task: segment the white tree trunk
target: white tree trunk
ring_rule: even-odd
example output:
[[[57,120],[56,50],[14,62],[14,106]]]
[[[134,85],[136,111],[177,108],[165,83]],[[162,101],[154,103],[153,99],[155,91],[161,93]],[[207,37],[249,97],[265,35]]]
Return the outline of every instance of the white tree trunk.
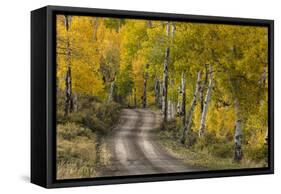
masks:
[[[171,109],[172,104],[171,106],[171,102],[172,101],[168,100],[168,104],[167,113],[167,119],[169,122],[172,118],[172,113],[171,111],[172,107]]]
[[[79,108],[78,99],[78,95],[75,91],[75,93],[73,93],[73,111],[76,112],[77,112]]]
[[[211,98],[211,94],[213,87],[213,75],[212,68],[210,65],[210,78],[208,87],[204,102],[203,109],[201,117],[201,119],[199,131],[199,137],[203,137],[204,133],[205,133],[206,121],[207,112],[209,104]]]
[[[93,19],[93,39],[96,43],[97,39],[97,33],[99,24],[98,17],[97,17]]]
[[[182,123],[183,127],[185,125],[186,117],[186,80],[185,73],[182,73],[181,86],[182,101],[181,108]]]
[[[265,145],[268,145],[268,128],[267,126],[266,131],[264,142]]]
[[[234,151],[234,160],[236,161],[240,161],[242,158],[242,136],[243,138],[242,129],[242,121],[240,113],[240,106],[239,102],[237,98],[236,97],[234,102],[235,110],[235,114],[236,118],[235,127],[234,141],[235,145]]]
[[[187,136],[191,126],[192,117],[194,110],[195,107],[197,102],[201,85],[200,83],[201,81],[201,71],[199,71],[198,74],[197,78],[196,87],[194,93],[193,99],[189,110],[186,118],[185,122],[181,139],[181,143],[184,144],[186,139],[186,135]]]
[[[167,108],[168,102],[167,98],[168,96],[168,63],[169,61],[170,49],[168,45],[165,51],[164,65],[163,70],[163,80],[162,103],[163,118],[164,124],[167,120],[167,112],[168,106]],[[166,30],[167,34],[167,38],[169,42],[170,32],[170,24],[168,21]]]
[[[176,111],[176,107],[175,103],[170,100],[168,100],[168,121],[175,119],[176,112],[175,109]]]
[[[178,91],[177,106],[177,115],[180,116],[181,116],[181,110],[182,98],[181,89],[181,85],[178,86]]]
[[[204,105],[204,98],[206,87],[207,87],[208,79],[209,75],[208,77],[209,70],[208,69],[208,64],[205,64],[205,78],[204,83],[202,80],[202,84],[200,94],[200,111],[202,116]]]
[[[172,119],[175,119],[176,115],[176,103],[174,102],[172,102]]]
[[[71,66],[71,57],[70,46],[70,42],[68,32],[70,27],[71,21],[71,16],[69,16],[65,15],[64,20],[65,27],[67,32],[66,39],[66,60],[67,68],[65,78],[65,101],[64,114],[67,116],[73,109],[73,104],[72,89],[72,85]]]
[[[115,85],[115,80],[111,82],[109,94],[108,98],[108,102],[112,102],[113,100],[114,91]]]

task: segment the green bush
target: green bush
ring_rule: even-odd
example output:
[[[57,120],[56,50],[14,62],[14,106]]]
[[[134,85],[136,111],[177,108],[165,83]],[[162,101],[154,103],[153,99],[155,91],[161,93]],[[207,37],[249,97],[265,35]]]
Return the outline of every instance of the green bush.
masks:
[[[234,145],[232,143],[229,143],[225,144],[216,144],[208,146],[210,147],[210,153],[217,157],[224,158],[232,158],[234,154]]]
[[[102,135],[105,135],[109,133],[114,125],[116,124],[119,118],[121,107],[120,105],[114,102],[109,103],[105,102],[104,103],[99,100],[95,97],[84,95],[79,95],[78,102],[77,101],[78,106],[78,110],[71,113],[66,116],[64,114],[64,102],[62,92],[59,92],[57,98],[58,98],[57,103],[57,124],[65,124],[71,122],[81,125],[90,129],[93,131],[98,133]]]
[[[57,125],[57,134],[60,138],[60,135],[63,139],[70,140],[77,138],[79,136],[83,136],[88,138],[92,138],[92,134],[90,129],[82,127],[74,123],[67,123],[63,125]]]
[[[254,161],[257,162],[261,162],[266,160],[267,162],[268,151],[268,147],[267,145],[257,146],[253,146],[247,145],[249,146],[245,146],[244,151],[244,155],[248,158],[249,158]]]
[[[208,148],[208,146],[213,145],[217,143],[218,143],[218,139],[217,139],[215,134],[210,132],[205,132],[204,136],[200,138],[199,137],[195,145],[194,146],[195,150],[202,150],[206,148]],[[195,135],[198,136],[198,134]]]
[[[190,130],[187,137],[186,138],[186,143],[188,147],[192,147],[193,146],[197,143],[198,139],[198,133],[197,133],[192,130]]]

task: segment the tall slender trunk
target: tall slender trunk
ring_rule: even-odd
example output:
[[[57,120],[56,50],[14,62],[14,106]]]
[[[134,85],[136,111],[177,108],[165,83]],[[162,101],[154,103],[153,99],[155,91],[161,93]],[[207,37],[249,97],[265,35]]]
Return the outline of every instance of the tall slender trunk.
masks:
[[[171,107],[171,111],[172,119],[175,119],[176,115],[176,103],[174,102],[172,102]]]
[[[204,134],[205,133],[206,121],[207,112],[209,104],[211,98],[211,94],[213,87],[213,75],[212,68],[210,65],[210,78],[208,87],[204,102],[203,110],[201,115],[201,119],[199,131],[199,137],[202,137]]]
[[[171,37],[173,43],[174,41],[176,29],[176,25],[174,24],[170,25],[172,26],[171,33]]]
[[[204,105],[204,97],[207,84],[208,80],[208,75],[209,73],[208,68],[208,64],[205,64],[205,78],[203,83],[202,81],[202,84],[200,94],[200,108],[201,114],[202,116]]]
[[[172,118],[172,104],[171,100],[168,100],[167,114],[167,119],[169,122]]]
[[[174,102],[170,100],[168,100],[168,119],[169,121],[175,119],[176,111],[174,110],[176,110],[175,106],[176,108],[175,102]]]
[[[177,116],[181,116],[182,107],[181,109],[182,101],[181,84],[178,86],[178,90],[177,105]]]
[[[108,102],[112,102],[113,100],[114,91],[115,85],[115,79],[111,82],[110,89],[108,98]]]
[[[72,89],[72,85],[71,66],[71,55],[70,48],[69,31],[71,20],[71,16],[69,16],[65,15],[64,20],[65,18],[64,22],[66,29],[67,32],[66,37],[66,61],[67,67],[65,79],[65,102],[64,113],[66,117],[70,112],[74,111],[73,110],[73,104]]]
[[[143,88],[144,86],[143,90],[142,103],[142,107],[145,108],[146,108],[147,104],[147,84],[148,74],[146,71],[144,75],[144,80],[143,85],[144,83]]]
[[[267,68],[268,70],[266,63],[265,63],[263,68],[263,72],[261,77],[261,81],[260,81],[262,86],[266,87],[264,86],[266,86],[267,74]]]
[[[78,99],[78,95],[75,91],[73,94],[73,111],[76,112],[77,112],[79,108]]]
[[[235,114],[236,118],[235,125],[234,142],[235,143],[234,152],[234,160],[238,162],[241,161],[242,157],[242,136],[243,138],[242,129],[242,120],[240,112],[240,106],[239,101],[236,97],[234,101],[235,110]]]
[[[240,110],[240,104],[239,100],[237,96],[237,90],[236,86],[238,84],[234,82],[237,82],[237,80],[233,78],[229,77],[230,85],[231,86],[232,94],[234,98],[234,102],[235,118],[235,122],[234,141],[234,161],[239,162],[242,160],[242,140],[243,136],[242,129],[242,120]]]
[[[164,107],[162,102],[163,100],[162,96],[163,94],[163,80],[160,80],[159,83],[160,93],[159,100],[159,104],[160,102],[159,106],[162,110],[163,113],[164,111],[163,112],[163,107]]]
[[[164,65],[163,70],[163,85],[162,100],[162,104],[163,116],[164,126],[167,121],[167,111],[168,99],[167,101],[168,93],[168,65],[170,52],[170,48],[168,45],[165,51]],[[168,22],[166,27],[167,37],[167,38],[169,42],[170,32],[170,23]],[[168,44],[169,46],[169,43]]]
[[[185,125],[186,117],[186,78],[185,73],[182,73],[181,86],[181,90],[182,100],[181,109],[182,123],[183,127]]]
[[[134,86],[134,108],[137,108],[137,104],[136,93],[136,88]]]
[[[73,107],[72,90],[72,84],[71,71],[70,64],[67,68],[65,79],[65,116],[67,116],[71,111],[72,113]]]
[[[196,87],[194,93],[193,99],[189,110],[184,124],[182,136],[180,141],[181,141],[182,144],[184,144],[189,131],[191,126],[192,121],[192,117],[194,110],[195,107],[198,99],[198,94],[200,90],[201,84],[200,85],[201,79],[201,71],[199,71],[197,76]]]
[[[169,121],[175,119],[175,101],[174,103],[173,99],[169,99],[171,100],[168,100],[168,119]],[[174,88],[174,74],[172,69],[170,72],[171,77],[170,75],[169,79],[170,77],[169,82],[168,86],[169,85],[172,88]]]
[[[171,120],[175,119],[176,113],[176,103],[172,100],[168,100],[168,107],[169,119],[167,120]],[[170,29],[167,29],[168,40],[168,44],[169,46],[167,47],[170,47],[170,42],[169,44],[170,40],[173,45],[174,40],[175,32],[176,29],[175,24],[171,23],[173,24],[168,24],[170,25],[166,27]],[[174,72],[172,71],[174,71],[171,67],[170,75],[171,75],[170,77],[169,84],[171,88],[174,88]],[[168,91],[168,88],[167,89]]]
[[[265,145],[268,145],[268,128],[267,128],[265,137],[264,142]]]
[[[99,24],[98,17],[97,17],[93,19],[93,40],[96,41],[97,41],[97,33]]]
[[[147,21],[147,26],[148,28],[152,28],[152,21],[150,20]]]
[[[159,103],[161,106],[161,102],[160,97],[161,99],[160,90],[161,92],[160,82],[156,77],[155,80],[154,90],[155,96],[155,105],[158,106],[159,106]]]

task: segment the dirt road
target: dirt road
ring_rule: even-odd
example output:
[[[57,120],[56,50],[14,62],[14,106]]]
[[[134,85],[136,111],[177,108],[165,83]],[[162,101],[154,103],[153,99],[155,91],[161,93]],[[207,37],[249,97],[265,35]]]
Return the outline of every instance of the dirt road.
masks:
[[[148,109],[123,109],[121,115],[121,119],[119,124],[115,130],[114,134],[111,140],[112,150],[112,164],[105,169],[101,176],[115,176],[130,175],[151,174],[162,173],[185,172],[196,171],[196,170],[186,165],[181,161],[173,157],[163,150],[164,149],[155,142],[155,129],[158,128],[161,122],[161,114]]]

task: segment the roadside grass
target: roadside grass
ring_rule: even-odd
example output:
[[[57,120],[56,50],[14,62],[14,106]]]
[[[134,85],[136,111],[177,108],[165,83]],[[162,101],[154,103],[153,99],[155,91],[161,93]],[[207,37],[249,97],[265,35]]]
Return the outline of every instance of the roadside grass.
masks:
[[[99,169],[109,164],[110,162],[110,149],[108,143],[107,138],[112,132],[113,127],[118,123],[121,107],[115,103],[103,103],[94,98],[83,96],[80,99],[80,106],[78,111],[72,113],[67,116],[64,116],[63,111],[63,102],[62,98],[58,98],[57,113],[57,179],[64,179],[85,178],[96,177],[100,175]]]
[[[249,153],[253,154],[253,148],[248,147],[244,145],[244,157],[241,162],[238,163],[233,160],[233,148],[234,146],[232,142],[216,142],[211,140],[210,136],[207,136],[206,139],[200,140],[196,139],[197,134],[193,132],[190,133],[188,141],[192,144],[187,143],[184,145],[179,141],[181,132],[174,124],[170,122],[166,130],[162,130],[158,129],[158,142],[163,146],[166,151],[175,157],[183,160],[186,164],[199,169],[213,170],[232,169],[251,168],[255,168],[266,167],[267,163],[266,160],[263,159],[255,161],[249,157]],[[211,142],[206,143],[206,140]]]
[[[65,123],[67,124],[57,126],[57,178],[60,179],[85,178],[98,176],[98,170],[99,166],[109,164],[110,153],[108,150],[108,148],[103,139],[97,139],[101,137],[99,137],[88,128],[78,125],[74,123]]]

